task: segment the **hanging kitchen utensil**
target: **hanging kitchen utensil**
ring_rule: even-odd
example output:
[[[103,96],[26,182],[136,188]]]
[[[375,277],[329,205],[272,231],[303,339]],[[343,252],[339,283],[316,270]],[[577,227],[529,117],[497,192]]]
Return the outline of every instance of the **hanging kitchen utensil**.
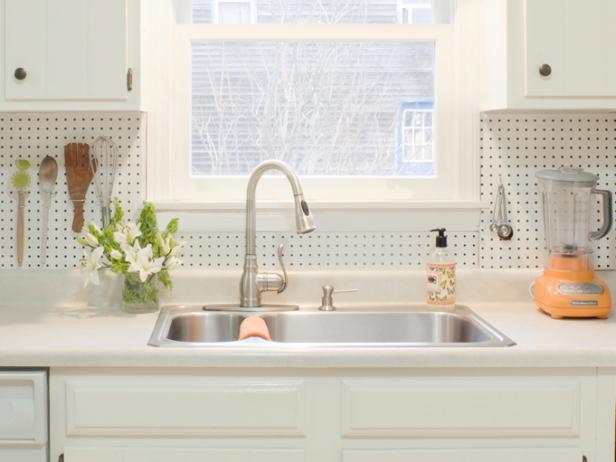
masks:
[[[500,240],[511,240],[513,236],[514,232],[512,227],[508,221],[506,198],[506,194],[501,175],[499,178],[499,183],[495,200],[492,221],[489,229],[496,234]]]
[[[101,136],[95,140],[92,146],[92,154],[91,158],[92,168],[95,172],[94,183],[98,199],[101,209],[103,229],[109,223],[110,217],[110,206],[114,183],[118,167],[118,149],[111,139],[107,137]]]
[[[30,175],[28,171],[30,167],[30,162],[23,159],[18,159],[15,163],[17,170],[12,177],[12,184],[18,196],[17,222],[16,229],[16,238],[17,262],[19,268],[23,266],[25,241],[24,240],[24,221],[26,198],[27,194],[28,194],[31,181]]]
[[[39,180],[39,188],[41,196],[42,217],[41,224],[41,240],[40,265],[44,266],[46,261],[49,212],[52,196],[54,192],[56,184],[58,172],[58,166],[56,160],[48,154],[42,161],[40,165],[38,174]]]
[[[72,226],[72,230],[76,233],[81,232],[84,222],[84,204],[87,191],[96,170],[96,164],[90,162],[89,145],[84,143],[70,143],[65,146],[64,151],[66,175],[70,199],[73,204],[74,214]]]

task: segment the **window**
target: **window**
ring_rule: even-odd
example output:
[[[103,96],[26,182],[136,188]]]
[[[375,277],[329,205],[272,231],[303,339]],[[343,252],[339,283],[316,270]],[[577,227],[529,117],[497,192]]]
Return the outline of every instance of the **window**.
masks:
[[[247,24],[254,23],[254,2],[250,0],[235,0],[231,1],[223,0],[212,0],[210,4],[211,9],[212,23],[219,24]],[[205,2],[200,1],[195,1],[195,14],[196,18],[203,18],[208,16],[204,7]]]
[[[432,100],[422,102],[407,102],[402,104],[398,121],[398,131],[396,139],[397,145],[396,152],[397,170],[409,176],[422,177],[428,177],[434,175],[435,163],[433,135],[434,131],[434,108]]]
[[[399,16],[401,24],[430,24],[433,20],[433,14],[431,0],[400,0],[400,9]]]
[[[272,157],[288,162],[300,175],[325,176],[413,176],[416,171],[407,168],[400,170],[396,157],[396,129],[399,107],[409,99],[432,100],[434,93],[434,44],[428,42],[379,43],[348,42],[257,42],[194,43],[192,49],[192,175],[209,176],[248,174],[260,162]],[[418,128],[414,135],[428,134],[427,129],[420,132]]]
[[[227,4],[230,8],[237,7],[246,8],[250,3],[255,11],[258,23],[265,24],[309,23],[348,24],[368,23],[377,24],[393,24],[397,23],[410,24],[429,24],[433,22],[433,8],[448,15],[451,13],[451,0],[192,0],[192,14],[193,22],[200,24],[217,23],[216,8],[223,4]],[[400,19],[400,13],[405,11],[409,12],[406,22]],[[449,22],[447,18],[441,16],[440,22]],[[235,24],[242,24],[240,20]]]
[[[306,194],[318,202],[357,203],[397,201],[457,200],[463,196],[464,173],[469,171],[456,143],[457,112],[455,72],[457,63],[453,0],[175,0],[187,4],[190,20],[173,26],[173,78],[169,135],[172,161],[165,160],[166,169],[154,179],[166,186],[164,199],[188,202],[243,202],[247,175],[260,161],[275,158],[286,161],[301,175]],[[287,185],[275,176],[263,180],[259,197],[270,201],[287,200]]]

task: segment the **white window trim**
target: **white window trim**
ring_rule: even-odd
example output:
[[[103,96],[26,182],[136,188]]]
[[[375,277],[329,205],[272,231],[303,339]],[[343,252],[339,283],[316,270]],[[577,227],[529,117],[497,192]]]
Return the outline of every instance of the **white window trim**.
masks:
[[[368,203],[311,203],[310,207],[319,231],[388,231],[425,232],[437,226],[446,228],[451,232],[477,232],[480,218],[480,210],[487,205],[476,201],[435,201],[407,203],[397,203],[388,201]],[[160,222],[166,222],[175,217],[180,217],[181,231],[187,233],[243,231],[245,226],[245,203],[195,203],[157,202]],[[295,230],[293,203],[258,201],[258,232],[282,232]]]
[[[437,66],[441,65],[436,84],[440,90],[436,100],[446,101],[449,110],[440,110],[443,119],[434,121],[441,130],[455,134],[442,141],[436,138],[439,148],[457,152],[448,168],[454,173],[433,200],[427,200],[398,185],[391,187],[399,179],[385,178],[359,178],[372,182],[372,186],[389,187],[389,196],[358,196],[366,187],[357,188],[357,177],[324,178],[332,185],[325,188],[321,178],[301,177],[304,188],[315,214],[322,213],[330,216],[319,229],[342,230],[351,223],[358,229],[425,230],[437,223],[447,226],[453,231],[477,231],[480,211],[485,205],[479,202],[479,143],[478,76],[472,72],[480,66],[478,53],[480,0],[464,0],[457,13],[457,22],[454,27],[439,25],[422,26],[390,25],[333,26],[323,25],[276,25],[265,27],[258,25],[214,25],[204,26],[165,24],[148,27],[148,19],[144,17],[144,42],[148,44],[148,33],[157,37],[151,39],[151,53],[144,53],[144,67],[158,77],[143,89],[148,117],[147,198],[155,203],[161,211],[178,215],[192,230],[237,231],[243,229],[243,213],[246,177],[208,178],[203,181],[190,180],[190,156],[171,153],[190,153],[190,136],[178,136],[190,130],[189,85],[179,86],[178,81],[190,81],[190,66],[164,66],[165,62],[190,63],[190,40],[277,40],[282,39],[313,40],[316,35],[321,40],[365,40],[367,27],[382,41],[431,40],[437,35]],[[274,231],[286,226],[291,200],[282,178],[266,176],[259,186],[259,209],[266,211],[268,218],[260,220],[259,229]],[[438,42],[451,47],[448,56],[455,56],[455,61],[438,63]],[[169,7],[170,0],[151,0],[158,3],[161,11]],[[160,13],[151,15],[151,21],[160,21]]]
[[[312,201],[325,202],[335,196],[338,202],[384,200],[444,200],[454,198],[457,168],[452,162],[438,162],[438,152],[450,152],[453,148],[450,144],[452,99],[448,77],[451,73],[451,26],[361,25],[267,25],[214,26],[192,25],[182,25],[177,27],[175,36],[176,82],[182,82],[175,97],[177,108],[172,131],[185,134],[176,138],[176,152],[190,152],[190,118],[191,44],[195,41],[240,41],[275,40],[364,41],[377,37],[378,42],[436,41],[436,67],[442,70],[437,75],[435,85],[438,90],[435,98],[437,135],[435,140],[438,172],[438,178],[409,178],[340,176],[334,177],[302,177],[304,192]],[[246,176],[208,177],[194,178],[190,176],[191,169],[190,156],[180,156],[174,164],[172,188],[175,200],[183,201],[198,200],[218,202],[222,200],[239,200],[245,196]],[[288,188],[283,178],[266,178],[259,186],[261,196],[267,200],[283,200],[288,198]]]

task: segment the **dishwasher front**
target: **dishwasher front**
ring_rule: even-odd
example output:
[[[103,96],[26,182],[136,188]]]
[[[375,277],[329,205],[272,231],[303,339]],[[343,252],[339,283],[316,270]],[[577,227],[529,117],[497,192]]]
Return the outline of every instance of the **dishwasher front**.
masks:
[[[47,370],[18,370],[0,369],[0,461],[23,462],[48,462],[48,401]]]

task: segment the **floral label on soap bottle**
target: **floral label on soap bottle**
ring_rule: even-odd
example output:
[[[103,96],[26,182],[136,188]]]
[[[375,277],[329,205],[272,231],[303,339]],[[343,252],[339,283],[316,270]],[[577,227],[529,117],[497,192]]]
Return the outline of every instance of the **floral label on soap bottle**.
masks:
[[[455,303],[456,279],[455,273],[456,263],[450,263],[448,264],[428,264],[427,269],[427,303],[435,305],[450,305]]]

